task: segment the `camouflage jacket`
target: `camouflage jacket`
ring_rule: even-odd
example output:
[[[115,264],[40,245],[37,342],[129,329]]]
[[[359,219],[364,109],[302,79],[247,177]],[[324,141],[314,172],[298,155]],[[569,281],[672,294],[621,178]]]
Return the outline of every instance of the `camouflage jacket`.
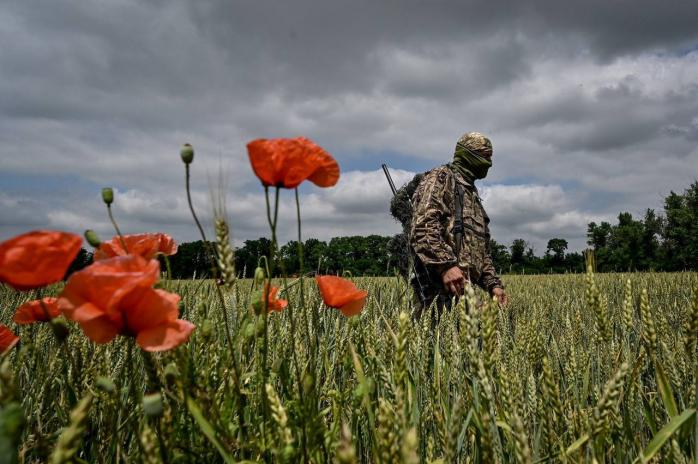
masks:
[[[421,181],[412,198],[413,212],[410,230],[410,246],[417,257],[433,274],[440,275],[448,269],[456,264],[462,269],[468,279],[490,293],[494,287],[504,287],[497,275],[491,259],[489,246],[490,236],[488,224],[489,220],[475,186],[468,183],[448,166],[440,166],[428,172]],[[455,185],[454,181],[460,183],[464,188],[463,209],[463,239],[460,251],[460,256],[456,257],[454,231],[456,206]]]

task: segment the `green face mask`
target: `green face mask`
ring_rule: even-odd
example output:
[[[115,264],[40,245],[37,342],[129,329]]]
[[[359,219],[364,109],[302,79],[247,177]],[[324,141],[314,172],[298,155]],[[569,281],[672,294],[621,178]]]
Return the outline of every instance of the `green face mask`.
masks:
[[[492,160],[476,153],[459,144],[458,143],[452,164],[455,169],[463,176],[465,180],[471,183],[478,179],[482,179],[486,177],[488,172],[492,165]]]

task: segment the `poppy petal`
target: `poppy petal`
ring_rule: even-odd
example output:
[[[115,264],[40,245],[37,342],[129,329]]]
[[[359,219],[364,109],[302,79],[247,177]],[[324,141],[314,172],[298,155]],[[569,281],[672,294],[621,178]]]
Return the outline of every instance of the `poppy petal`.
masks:
[[[85,301],[80,305],[75,307],[68,310],[63,309],[65,314],[67,319],[70,315],[69,319],[79,323],[89,321],[107,315],[107,313],[93,304]]]
[[[335,159],[326,151],[309,140],[305,139],[306,145],[309,152],[309,157],[312,157],[312,162],[315,167],[315,169],[308,179],[319,187],[330,187],[336,184],[340,176],[340,171],[339,166]]]
[[[94,254],[95,261],[106,259],[118,256],[124,256],[128,254],[134,255],[138,255],[146,259],[152,259],[159,253],[166,255],[172,255],[176,253],[178,249],[176,242],[168,234],[160,233],[146,233],[138,234],[126,235],[122,237],[116,236],[108,241],[102,242]],[[124,248],[125,243],[128,253]]]
[[[143,350],[152,352],[165,351],[176,347],[183,343],[188,339],[195,327],[191,322],[184,320],[178,319],[141,332],[136,337],[136,341]]]
[[[82,238],[74,234],[55,231],[47,231],[41,230],[26,233],[15,237],[0,244],[0,282],[4,282],[18,290],[27,290],[42,287],[62,280],[68,268],[79,252],[82,242]]]
[[[106,314],[102,314],[93,318],[81,320],[79,324],[86,336],[93,341],[100,344],[107,343],[113,340],[120,331],[120,329]]]
[[[104,343],[110,341],[119,333],[131,334],[124,325],[124,315],[122,311],[122,301],[144,292],[152,291],[151,287],[159,277],[159,263],[154,260],[148,260],[136,255],[128,255],[101,260],[73,274],[69,279],[59,299],[58,306],[66,317],[79,323],[87,336],[98,343]]]
[[[131,333],[139,333],[167,322],[176,320],[179,312],[178,305],[181,298],[179,295],[158,289],[146,288],[142,290],[137,290],[123,299],[120,305],[121,310],[125,315],[128,331]]]
[[[366,297],[368,293],[358,289],[352,281],[335,276],[317,276],[316,279],[323,301],[328,307],[339,308],[353,301]]]
[[[60,315],[60,310],[57,303],[59,298],[51,297],[46,297],[41,300],[37,300],[26,302],[18,308],[13,318],[13,321],[18,324],[30,324],[36,322],[46,322]]]
[[[339,166],[329,153],[307,138],[301,137],[290,139],[257,139],[247,144],[248,154],[253,170],[264,186],[278,186],[286,188],[294,188],[307,179],[321,187],[327,187],[335,184],[339,177]]]
[[[343,315],[349,317],[355,316],[359,314],[365,305],[366,301],[366,296],[350,302],[344,305],[339,308]]]
[[[137,287],[150,287],[158,280],[160,269],[159,262],[155,260],[147,260],[137,255],[127,255],[98,261],[87,267],[71,275],[61,296],[72,301],[74,306],[80,305],[82,300],[91,302],[106,312],[113,312],[121,300]]]
[[[14,334],[6,325],[0,324],[0,354],[3,354],[13,348],[20,341],[19,337]]]

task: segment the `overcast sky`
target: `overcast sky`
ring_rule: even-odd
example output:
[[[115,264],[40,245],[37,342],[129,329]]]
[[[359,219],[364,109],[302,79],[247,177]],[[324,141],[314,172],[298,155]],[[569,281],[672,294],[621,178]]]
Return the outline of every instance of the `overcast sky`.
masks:
[[[186,206],[183,166],[177,152],[184,141],[195,145],[194,200],[201,216],[211,222],[210,188],[219,189],[220,171],[235,243],[267,235],[262,188],[250,169],[244,144],[255,138],[308,136],[333,154],[343,170],[338,186],[326,190],[308,185],[301,190],[304,238],[362,234],[394,234],[399,228],[387,213],[390,192],[380,169],[381,161],[390,164],[398,184],[451,159],[456,140],[467,130],[489,134],[494,146],[494,168],[480,185],[494,238],[506,244],[521,236],[542,253],[549,237],[567,238],[573,250],[583,248],[588,221],[613,220],[621,210],[641,215],[647,207],[659,209],[670,190],[682,191],[698,176],[698,4],[693,0],[609,0],[505,2],[388,0],[306,1],[230,1],[2,0],[0,10],[0,240],[29,229],[48,228],[80,232],[90,227],[109,237],[111,232],[99,192],[104,185],[116,188],[115,214],[124,232],[165,231],[184,242],[198,238]],[[296,234],[291,192],[284,192],[279,226],[282,242]]]

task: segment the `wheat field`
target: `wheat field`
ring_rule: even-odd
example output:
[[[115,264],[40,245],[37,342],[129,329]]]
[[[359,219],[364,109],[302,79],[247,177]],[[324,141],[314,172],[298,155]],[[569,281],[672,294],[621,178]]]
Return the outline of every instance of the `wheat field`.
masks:
[[[153,355],[141,351],[126,336],[106,345],[93,344],[71,325],[69,336],[61,343],[48,324],[17,327],[22,343],[3,358],[0,373],[0,400],[3,410],[0,462],[55,462],[155,463],[198,462],[444,462],[696,462],[698,439],[696,416],[698,305],[698,277],[692,273],[589,274],[585,275],[506,276],[511,302],[505,309],[489,302],[481,292],[469,293],[433,327],[429,316],[416,323],[409,316],[410,294],[406,284],[394,278],[357,278],[355,284],[369,292],[368,302],[359,317],[348,318],[324,306],[312,279],[278,282],[290,304],[284,311],[258,317],[251,309],[252,280],[236,280],[230,288],[217,287],[213,281],[162,281],[161,286],[182,296],[181,316],[198,325],[190,340],[175,350]],[[0,289],[0,321],[9,322],[17,305],[38,295]],[[54,287],[44,290],[43,295],[59,291]]]

